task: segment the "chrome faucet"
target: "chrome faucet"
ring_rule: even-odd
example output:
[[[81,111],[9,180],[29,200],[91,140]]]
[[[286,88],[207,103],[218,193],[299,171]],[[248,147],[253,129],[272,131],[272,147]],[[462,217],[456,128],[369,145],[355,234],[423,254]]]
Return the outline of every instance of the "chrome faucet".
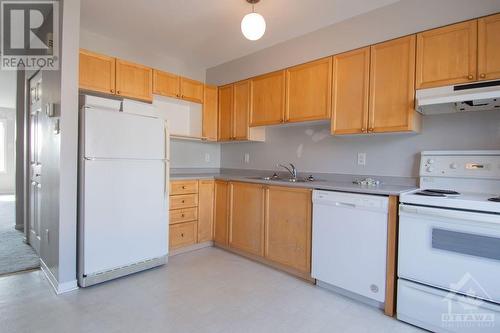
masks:
[[[278,166],[283,168],[287,170],[290,174],[292,178],[293,179],[297,179],[297,170],[295,166],[291,163],[289,163],[289,167],[282,164],[278,164]]]

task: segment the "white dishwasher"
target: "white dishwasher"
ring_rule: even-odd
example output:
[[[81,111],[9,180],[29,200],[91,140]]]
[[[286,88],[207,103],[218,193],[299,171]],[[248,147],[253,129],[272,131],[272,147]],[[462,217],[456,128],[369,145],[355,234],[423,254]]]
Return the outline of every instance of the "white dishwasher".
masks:
[[[388,204],[388,197],[382,196],[358,194],[331,191],[315,190],[313,194],[313,226],[312,249],[312,277],[318,280],[318,285],[346,291],[354,296],[360,295],[368,301],[380,306],[385,300],[387,236]]]

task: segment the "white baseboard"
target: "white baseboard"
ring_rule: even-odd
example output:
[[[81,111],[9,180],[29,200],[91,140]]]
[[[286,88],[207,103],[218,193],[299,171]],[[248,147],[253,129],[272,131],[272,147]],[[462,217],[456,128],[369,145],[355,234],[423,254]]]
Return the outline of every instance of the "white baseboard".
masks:
[[[59,283],[57,279],[56,278],[41,258],[40,260],[40,265],[43,272],[56,294],[60,294],[76,290],[78,289],[77,280],[67,281],[68,282]]]

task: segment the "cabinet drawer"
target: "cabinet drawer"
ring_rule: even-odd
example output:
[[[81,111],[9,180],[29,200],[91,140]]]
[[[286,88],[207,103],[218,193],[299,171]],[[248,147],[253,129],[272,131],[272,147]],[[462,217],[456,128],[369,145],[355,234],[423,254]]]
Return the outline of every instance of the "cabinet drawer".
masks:
[[[170,224],[175,224],[190,221],[197,220],[197,208],[195,207],[193,208],[180,209],[172,210],[170,212]]]
[[[174,249],[185,246],[191,245],[196,243],[197,227],[197,222],[188,222],[180,224],[171,225],[169,231],[169,248]]]
[[[180,195],[170,196],[170,208],[171,210],[184,208],[197,207],[198,205],[198,195],[196,194],[187,194],[183,195]]]
[[[170,195],[188,194],[197,193],[198,193],[198,181],[196,180],[189,180],[187,181],[183,180],[181,181],[171,181],[170,184]]]

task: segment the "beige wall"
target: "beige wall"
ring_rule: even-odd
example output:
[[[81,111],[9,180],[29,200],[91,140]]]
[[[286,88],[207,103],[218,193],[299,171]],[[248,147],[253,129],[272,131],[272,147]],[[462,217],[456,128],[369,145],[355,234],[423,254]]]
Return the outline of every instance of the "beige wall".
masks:
[[[207,83],[221,85],[312,60],[350,50],[428,29],[493,13],[500,12],[500,0],[403,0],[396,3],[333,25],[246,56],[209,69],[207,71]]]

